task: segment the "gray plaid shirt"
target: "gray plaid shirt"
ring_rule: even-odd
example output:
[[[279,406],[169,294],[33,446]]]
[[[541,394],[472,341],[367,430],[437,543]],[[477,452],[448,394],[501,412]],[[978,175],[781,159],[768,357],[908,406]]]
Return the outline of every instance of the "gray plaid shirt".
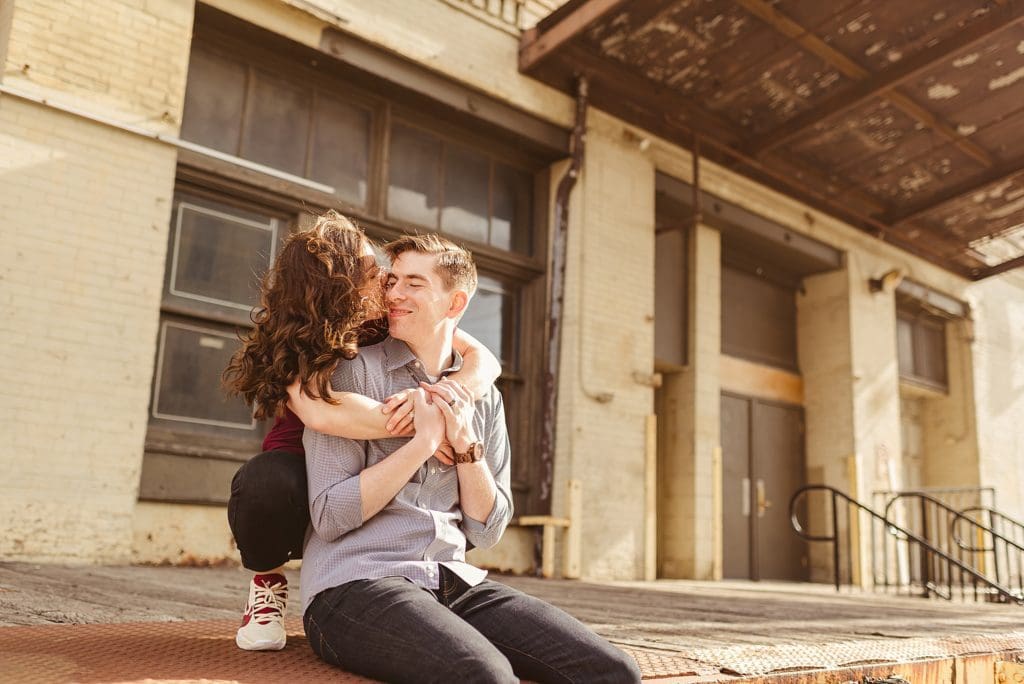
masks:
[[[448,567],[470,585],[481,583],[487,572],[465,562],[466,539],[482,549],[498,542],[513,514],[510,487],[510,449],[500,392],[495,387],[475,405],[474,428],[485,445],[485,458],[497,485],[495,505],[483,524],[464,515],[460,507],[456,466],[444,466],[432,456],[382,510],[363,524],[360,488],[360,471],[381,461],[411,439],[392,438],[370,441],[357,441],[323,434],[307,428],[304,433],[312,531],[307,535],[301,570],[303,613],[317,593],[354,580],[402,576],[427,589],[438,589],[439,565]],[[363,348],[355,359],[341,361],[332,378],[333,390],[359,393],[380,401],[401,390],[417,387],[419,381],[429,381],[406,343],[389,337],[383,343]],[[443,375],[459,370],[462,360],[455,351],[453,364]]]

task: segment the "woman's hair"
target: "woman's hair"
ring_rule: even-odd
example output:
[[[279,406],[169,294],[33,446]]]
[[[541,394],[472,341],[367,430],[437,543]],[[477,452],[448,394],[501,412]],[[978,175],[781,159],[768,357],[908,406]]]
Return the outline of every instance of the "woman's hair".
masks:
[[[378,317],[383,309],[379,294],[365,295],[360,289],[377,271],[373,257],[364,256],[364,246],[369,243],[362,230],[347,218],[332,210],[319,217],[312,228],[288,237],[273,265],[262,280],[260,303],[251,316],[255,327],[241,335],[242,344],[223,373],[224,388],[232,395],[240,395],[255,407],[255,416],[259,419],[282,414],[287,401],[287,386],[298,377],[309,395],[329,400],[330,377],[340,356],[351,360],[357,353],[359,328],[367,321]]]

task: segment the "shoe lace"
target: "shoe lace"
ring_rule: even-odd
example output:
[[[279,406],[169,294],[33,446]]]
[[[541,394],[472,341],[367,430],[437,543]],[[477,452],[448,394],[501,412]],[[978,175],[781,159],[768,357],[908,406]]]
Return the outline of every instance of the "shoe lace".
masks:
[[[254,583],[251,604],[252,619],[257,623],[264,624],[283,617],[284,606],[287,596],[287,587],[278,582],[268,586],[258,583]]]

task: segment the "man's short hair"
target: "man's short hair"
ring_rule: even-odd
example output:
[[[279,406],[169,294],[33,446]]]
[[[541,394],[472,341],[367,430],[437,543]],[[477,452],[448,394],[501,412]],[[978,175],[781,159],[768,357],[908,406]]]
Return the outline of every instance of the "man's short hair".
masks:
[[[418,234],[403,236],[384,245],[383,250],[393,262],[404,252],[415,252],[435,256],[435,269],[447,290],[462,289],[472,296],[477,288],[477,270],[471,253],[446,238],[433,234]]]

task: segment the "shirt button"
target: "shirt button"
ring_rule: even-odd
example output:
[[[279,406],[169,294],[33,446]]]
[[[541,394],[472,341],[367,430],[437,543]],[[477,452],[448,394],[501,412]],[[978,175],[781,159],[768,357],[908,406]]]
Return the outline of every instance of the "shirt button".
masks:
[[[431,467],[430,471],[432,475],[433,474],[437,474],[435,473],[437,472],[435,467]]]

